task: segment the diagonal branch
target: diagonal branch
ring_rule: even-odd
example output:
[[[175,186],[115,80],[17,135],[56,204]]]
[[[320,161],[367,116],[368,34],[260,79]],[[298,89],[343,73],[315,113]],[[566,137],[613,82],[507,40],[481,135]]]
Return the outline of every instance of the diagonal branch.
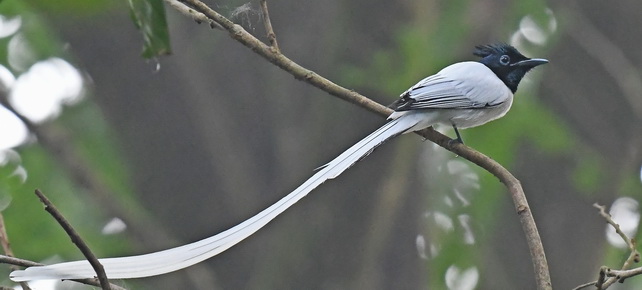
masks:
[[[201,13],[196,11],[182,3],[178,0],[165,0],[166,3],[178,11],[191,18],[199,24],[205,22],[209,23],[210,27],[214,29],[214,28],[222,30],[224,29],[217,23],[209,19],[208,17]]]
[[[234,23],[225,17],[218,13],[202,2],[197,0],[182,0],[187,4],[197,11],[205,15],[212,20],[217,23],[227,31],[231,37],[272,63],[295,77],[296,79],[304,81],[332,95],[344,100],[355,104],[368,110],[387,117],[392,111],[384,106],[365,97],[358,93],[340,86],[321,76],[310,70],[305,68],[294,62],[281,53],[272,51],[269,46],[260,41],[248,32],[241,26]]]
[[[635,241],[627,236],[627,234],[622,231],[620,225],[613,220],[611,215],[610,214],[606,212],[606,207],[597,203],[596,203],[592,206],[598,209],[599,209],[599,213],[607,222],[609,224],[614,228],[617,234],[621,237],[632,252],[636,252],[636,248]]]
[[[595,286],[597,282],[598,281],[594,281],[592,282],[587,282],[589,283],[582,284],[572,289],[573,290],[580,290],[588,287]]]
[[[529,248],[534,269],[537,289],[552,289],[551,281],[545,254],[541,240],[529,206],[520,182],[510,172],[495,161],[479,152],[462,144],[452,143],[450,138],[429,128],[416,133],[446,149],[478,165],[497,177],[508,188],[521,223]],[[256,38],[241,27],[215,11],[199,0],[180,0],[220,25],[231,37],[272,63],[298,79],[308,83],[336,97],[354,104],[367,110],[385,117],[391,114],[392,110],[354,91],[342,87],[308,69],[301,66]]]
[[[103,266],[92,252],[88,246],[71,225],[49,200],[46,197],[40,190],[36,189],[35,193],[43,204],[45,205],[45,209],[60,225],[71,239],[71,240],[79,249],[88,261],[96,273],[102,289],[107,290],[111,290],[110,284],[108,280]]]

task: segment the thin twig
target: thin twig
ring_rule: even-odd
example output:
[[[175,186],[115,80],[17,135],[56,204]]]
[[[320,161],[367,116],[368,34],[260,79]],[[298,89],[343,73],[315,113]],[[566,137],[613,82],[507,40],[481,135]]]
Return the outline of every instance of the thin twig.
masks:
[[[274,32],[269,14],[266,0],[260,0],[260,4],[262,12],[262,17],[267,36],[270,43],[270,45],[275,51],[276,52],[280,52],[277,41],[275,32]]]
[[[14,257],[5,255],[0,255],[0,263],[18,266],[23,267],[39,266],[43,266],[44,264],[39,263],[27,260]]]
[[[623,239],[631,252],[623,264],[620,270],[613,270],[603,265],[600,269],[598,280],[577,286],[574,290],[584,288],[592,285],[596,286],[598,290],[606,289],[616,282],[622,282],[629,277],[642,274],[642,267],[629,270],[626,270],[634,263],[639,262],[640,255],[636,248],[636,243],[634,239],[629,238],[627,234],[622,231],[620,225],[613,220],[611,215],[606,211],[606,207],[598,204],[597,202],[592,205],[599,210],[599,214],[605,219],[607,223],[613,227],[618,235]]]
[[[4,253],[8,256],[13,257],[15,256],[11,248],[5,224],[4,219],[2,212],[0,212],[0,242],[2,246]],[[19,282],[19,284],[22,288],[24,290],[31,290],[27,282]],[[16,265],[11,265],[10,268],[12,270],[19,270],[19,267],[15,266]]]
[[[629,257],[625,262],[622,269],[627,268],[634,262],[639,262],[639,253],[636,247],[636,240],[629,238],[627,234],[622,231],[620,225],[615,222],[612,218],[610,214],[605,211],[605,207],[600,205],[596,203],[594,206],[600,210],[600,215],[602,215],[607,221],[616,231],[624,241],[627,245],[631,253]]]
[[[165,0],[166,3],[181,13],[187,16],[192,18],[194,20],[199,24],[205,22],[209,24],[211,28],[216,29],[223,30],[223,28],[217,23],[211,20],[206,16],[202,13],[198,12],[191,8],[187,6],[183,3],[177,0]]]
[[[524,231],[529,248],[535,274],[535,278],[538,289],[552,289],[550,275],[542,243],[528,203],[520,183],[510,172],[492,159],[469,147],[459,144],[453,144],[450,138],[437,132],[431,128],[416,133],[444,148],[478,165],[494,175],[507,187],[510,193]],[[220,25],[229,32],[230,36],[288,73],[292,74],[295,78],[306,82],[334,96],[357,105],[365,109],[386,117],[391,114],[392,110],[356,92],[342,87],[308,69],[305,68],[294,62],[279,52],[275,51],[253,36],[241,27],[215,11],[199,0],[182,0],[186,3]]]
[[[613,282],[607,285],[607,281],[605,281],[605,277],[608,277],[618,282],[623,283],[625,279],[642,274],[642,267],[626,270],[614,270],[604,266],[602,266],[599,273],[599,279],[596,281],[590,282],[580,285],[572,289],[575,290],[582,289],[591,286],[595,286],[599,290],[606,289],[615,282]]]
[[[111,290],[110,284],[108,280],[103,267],[87,245],[71,225],[55,207],[44,195],[40,190],[36,189],[35,193],[43,204],[45,205],[45,209],[60,225],[65,231],[71,239],[71,240],[79,249],[88,261],[96,273],[100,282],[102,289],[107,290]]]
[[[44,264],[31,261],[4,255],[0,255],[0,263],[24,267],[40,266],[44,266]],[[68,280],[84,284],[89,285],[100,287],[100,283],[97,279],[93,278],[91,279],[72,279]],[[110,284],[112,290],[126,290],[126,289],[116,285]]]
[[[593,203],[593,207],[599,209],[599,213],[607,222],[609,224],[613,227],[618,235],[623,239],[627,246],[631,251],[636,251],[635,244],[636,243],[625,234],[621,229],[620,225],[613,220],[611,215],[607,212],[605,206],[603,206],[597,203]]]
[[[589,282],[578,286],[572,289],[573,290],[580,290],[591,286],[595,286],[597,282],[598,281],[592,281],[594,282]]]
[[[616,232],[624,241],[628,247],[630,251],[630,253],[620,269],[625,270],[629,268],[632,264],[639,261],[640,255],[636,248],[636,244],[635,240],[628,237],[621,229],[620,225],[613,220],[610,214],[606,212],[605,206],[600,205],[596,203],[593,206],[599,210],[599,214],[614,228]],[[609,276],[610,278],[602,284],[603,289],[607,289],[611,285],[618,281],[617,277]]]
[[[618,270],[608,269],[606,273],[606,276],[615,278],[618,282],[622,282],[627,278],[638,275],[642,274],[642,267],[626,270]]]

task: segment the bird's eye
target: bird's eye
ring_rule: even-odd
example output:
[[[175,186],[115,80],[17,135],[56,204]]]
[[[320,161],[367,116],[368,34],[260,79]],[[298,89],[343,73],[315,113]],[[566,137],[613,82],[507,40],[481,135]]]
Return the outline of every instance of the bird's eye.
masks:
[[[499,60],[500,64],[504,65],[508,65],[510,62],[510,57],[507,55],[502,55]]]

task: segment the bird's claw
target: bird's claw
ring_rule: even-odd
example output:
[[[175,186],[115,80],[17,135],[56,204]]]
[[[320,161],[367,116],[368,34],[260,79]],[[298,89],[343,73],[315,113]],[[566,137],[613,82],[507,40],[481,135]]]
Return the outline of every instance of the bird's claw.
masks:
[[[464,144],[463,140],[459,137],[458,138],[449,140],[448,143],[449,146],[451,147],[457,144],[461,144],[464,145]]]

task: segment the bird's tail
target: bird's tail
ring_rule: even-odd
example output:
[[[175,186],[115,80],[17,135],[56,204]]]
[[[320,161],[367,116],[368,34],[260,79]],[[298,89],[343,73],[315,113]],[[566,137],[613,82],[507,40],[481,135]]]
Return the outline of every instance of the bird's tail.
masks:
[[[325,181],[336,177],[373,151],[377,147],[386,141],[408,131],[422,121],[417,114],[407,114],[391,121],[351,147],[333,160],[321,168],[308,180],[292,192],[274,204],[243,222],[229,229],[211,237],[186,245],[153,253],[135,256],[100,259],[108,278],[113,279],[139,278],[164,274],[185,268],[217,255],[253,234]],[[17,282],[24,281],[50,279],[72,279],[91,278],[96,276],[95,272],[87,261],[75,261],[43,266],[30,267],[24,270],[13,271],[10,275],[10,279]]]

